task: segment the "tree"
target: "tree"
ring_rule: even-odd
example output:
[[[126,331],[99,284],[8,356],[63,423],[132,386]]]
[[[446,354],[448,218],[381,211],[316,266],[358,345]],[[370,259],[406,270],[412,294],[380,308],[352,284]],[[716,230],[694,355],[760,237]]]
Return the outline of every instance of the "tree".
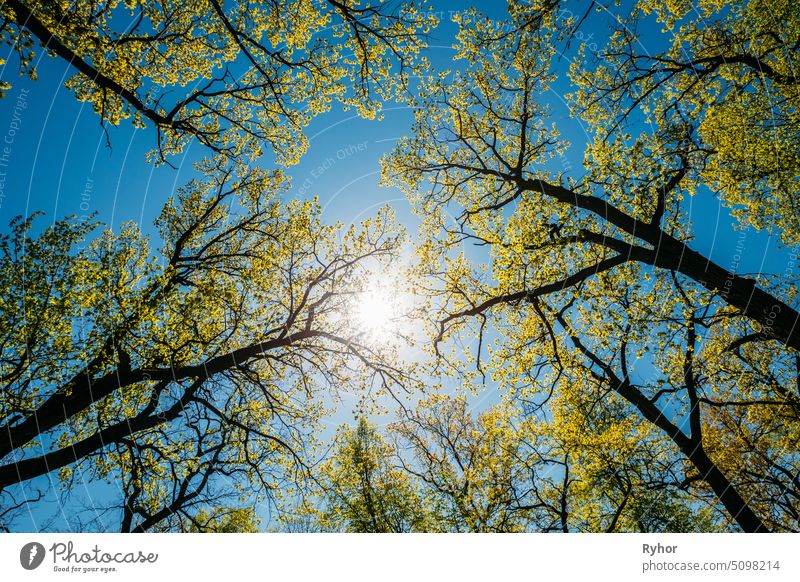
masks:
[[[524,499],[527,470],[525,459],[527,447],[522,433],[514,429],[508,410],[499,407],[489,410],[474,419],[464,396],[452,398],[436,395],[421,402],[416,411],[405,415],[390,428],[398,440],[399,458],[404,470],[422,483],[442,529],[451,532],[501,532],[524,531],[527,511]]]
[[[210,532],[221,533],[254,533],[258,531],[259,520],[252,515],[252,510],[240,509],[219,509],[212,512],[201,512],[194,520],[193,527],[188,531],[200,533]]]
[[[56,470],[67,489],[76,474],[85,480],[123,481],[122,530],[148,530],[168,519],[181,530],[199,526],[200,515],[226,503],[272,496],[282,483],[306,478],[315,425],[324,408],[319,396],[325,387],[380,388],[410,383],[409,374],[392,354],[393,348],[371,341],[350,315],[373,272],[391,264],[400,239],[388,211],[341,233],[339,225],[322,225],[316,203],[279,199],[286,184],[280,172],[270,172],[215,158],[198,166],[203,179],[194,179],[169,200],[157,222],[163,245],[157,251],[132,223],[115,232],[107,229],[90,242],[84,241],[96,224],[69,217],[33,236],[33,218],[14,220],[11,232],[0,239],[0,273],[2,329],[0,419],[0,488],[4,508],[13,504],[14,486]]]
[[[329,109],[334,100],[366,117],[375,117],[384,101],[401,95],[407,89],[408,77],[421,63],[416,59],[434,19],[412,4],[397,8],[349,0],[267,0],[256,2],[225,2],[221,0],[105,1],[45,1],[5,0],[0,7],[0,34],[18,55],[21,72],[35,79],[37,49],[68,62],[78,72],[65,83],[78,100],[90,103],[104,124],[116,125],[129,117],[135,126],[154,125],[158,136],[157,159],[164,161],[194,140],[218,153],[257,158],[265,145],[271,146],[279,164],[295,163],[308,146],[301,132],[313,116]]]
[[[392,446],[362,417],[355,428],[341,427],[335,440],[335,451],[331,458],[321,467],[318,476],[319,497],[301,508],[301,514],[311,514],[323,531],[345,531],[357,533],[393,533],[429,531],[435,527],[417,484],[394,463],[395,453]]]
[[[531,476],[527,503],[532,507],[531,524],[537,531],[586,532],[611,532],[626,531],[655,532],[718,531],[726,527],[726,516],[715,508],[713,495],[695,485],[697,478],[686,461],[671,451],[671,441],[646,419],[631,414],[623,399],[611,394],[592,377],[580,377],[578,368],[574,376],[571,370],[560,370],[578,386],[569,389],[553,384],[553,391],[518,390],[515,397],[527,399],[522,402],[526,428],[524,438],[532,452],[524,463]],[[561,352],[560,357],[567,359],[568,355]]]
[[[253,517],[237,513],[242,502],[268,496],[275,500],[284,485],[308,478],[307,452],[314,448],[314,427],[324,407],[316,398],[322,386],[376,387],[407,383],[410,377],[386,347],[366,338],[351,315],[372,271],[391,262],[399,238],[387,212],[344,234],[338,246],[339,226],[322,225],[316,202],[280,202],[287,185],[282,174],[246,166],[269,146],[278,164],[295,163],[308,145],[301,131],[311,118],[337,102],[367,118],[377,115],[383,102],[406,93],[409,74],[425,64],[416,57],[434,20],[412,4],[401,9],[347,1],[187,2],[29,2],[9,0],[0,5],[0,32],[17,56],[21,72],[35,79],[37,50],[62,59],[78,71],[66,84],[79,100],[91,103],[105,128],[130,117],[136,127],[151,124],[157,131],[156,159],[165,161],[195,139],[216,155],[198,166],[198,176],[167,203],[157,223],[163,245],[157,252],[134,224],[87,241],[98,225],[90,220],[64,219],[34,237],[34,217],[16,219],[2,242],[2,397],[0,401],[0,516],[6,521],[25,506],[15,491],[18,485],[57,470],[67,492],[77,477],[122,482],[123,501],[105,509],[121,514],[121,531],[253,529]]]
[[[747,221],[757,227],[781,226],[786,243],[793,243],[790,187],[763,220],[752,217],[796,171],[789,145],[796,130],[792,67],[797,49],[794,6],[778,2],[774,18],[761,25],[762,3],[738,4],[729,12],[718,3],[703,3],[703,19],[682,8],[668,24],[680,23],[670,53],[648,57],[635,55],[635,34],[650,12],[670,13],[649,2],[636,3],[600,55],[603,65],[577,59],[569,73],[575,90],[572,105],[595,137],[587,146],[582,176],[571,177],[556,168],[568,145],[548,120],[547,92],[557,77],[552,63],[559,47],[573,39],[580,20],[554,2],[511,3],[508,22],[495,23],[473,12],[462,17],[457,47],[464,71],[428,79],[421,93],[413,135],[401,141],[385,165],[385,181],[403,187],[425,219],[420,269],[440,308],[435,338],[438,345],[462,333],[482,334],[489,319],[503,334],[503,346],[494,352],[495,373],[509,390],[530,401],[552,393],[587,403],[601,395],[621,401],[672,443],[672,451],[685,461],[689,487],[711,490],[732,521],[746,531],[797,528],[793,466],[797,467],[797,351],[800,346],[796,292],[790,281],[764,275],[752,279],[727,270],[691,248],[693,228],[684,201],[687,194],[712,192],[732,206],[748,200]],[[746,127],[759,127],[742,155],[756,163],[736,162],[734,122],[744,102]],[[489,268],[474,268],[462,245],[470,242],[489,248]],[[768,117],[765,104],[776,94],[779,122]],[[759,152],[774,139],[780,154],[767,160]],[[763,57],[767,68],[757,70],[743,53]],[[754,478],[746,469],[757,457],[760,477]],[[689,62],[673,62],[688,45]],[[739,38],[710,46],[711,38]]]

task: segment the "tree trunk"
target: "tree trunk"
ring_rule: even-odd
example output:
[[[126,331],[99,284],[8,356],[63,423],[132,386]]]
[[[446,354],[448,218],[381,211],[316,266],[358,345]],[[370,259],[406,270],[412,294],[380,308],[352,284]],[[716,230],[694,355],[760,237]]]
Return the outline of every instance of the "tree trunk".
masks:
[[[740,496],[738,492],[728,479],[716,465],[707,455],[700,445],[684,452],[700,473],[703,479],[712,489],[727,511],[745,533],[766,533],[770,531],[744,499]]]

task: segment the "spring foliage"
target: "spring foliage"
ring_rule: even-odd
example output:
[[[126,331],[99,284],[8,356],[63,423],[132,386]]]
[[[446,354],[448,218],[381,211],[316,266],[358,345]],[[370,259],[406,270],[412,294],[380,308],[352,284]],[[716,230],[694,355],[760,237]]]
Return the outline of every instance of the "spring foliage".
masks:
[[[800,244],[797,51],[800,46],[800,7],[790,0],[629,2],[580,9],[560,0],[511,1],[505,20],[491,20],[472,7],[455,14],[454,72],[433,71],[422,49],[435,19],[421,6],[334,0],[99,2],[5,1],[0,29],[25,74],[34,76],[41,51],[69,62],[76,72],[65,85],[109,126],[128,120],[157,129],[154,160],[165,161],[195,139],[213,155],[198,165],[196,178],[169,197],[150,240],[134,225],[103,231],[91,220],[62,219],[37,232],[36,217],[16,218],[0,241],[0,519],[19,509],[18,487],[55,470],[66,492],[81,478],[122,482],[123,500],[108,509],[121,517],[121,530],[250,531],[259,525],[251,503],[270,499],[288,528],[356,532],[443,531],[796,531],[800,526],[800,324],[795,273],[744,275],[698,251],[695,234],[716,225],[690,212],[692,196],[713,198],[730,211],[734,227],[771,233],[794,254]],[[402,188],[421,220],[411,280],[426,309],[415,325],[428,333],[424,375],[401,357],[398,345],[376,341],[357,324],[357,302],[375,272],[395,268],[403,237],[388,210],[347,229],[323,223],[316,200],[285,201],[286,178],[249,162],[269,151],[277,165],[295,164],[309,145],[302,132],[312,118],[339,104],[371,119],[393,99],[409,99],[414,125],[383,161],[383,184]],[[328,455],[315,438],[340,389],[356,390],[364,414],[385,394],[403,403],[397,417],[380,430],[363,418],[339,429]],[[500,388],[498,403],[473,411],[469,399],[484,383]],[[447,397],[432,388],[440,376],[461,389]],[[607,24],[609,34],[592,42],[581,31]],[[569,143],[580,128],[586,143]],[[570,119],[555,110],[566,103]]]

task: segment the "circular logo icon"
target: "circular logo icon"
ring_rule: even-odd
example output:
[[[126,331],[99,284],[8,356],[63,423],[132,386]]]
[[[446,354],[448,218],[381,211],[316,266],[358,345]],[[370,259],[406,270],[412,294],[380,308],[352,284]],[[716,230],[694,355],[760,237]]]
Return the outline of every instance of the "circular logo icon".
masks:
[[[23,568],[27,570],[33,570],[40,566],[45,557],[45,549],[43,545],[37,542],[30,542],[23,546],[20,552],[20,562]]]

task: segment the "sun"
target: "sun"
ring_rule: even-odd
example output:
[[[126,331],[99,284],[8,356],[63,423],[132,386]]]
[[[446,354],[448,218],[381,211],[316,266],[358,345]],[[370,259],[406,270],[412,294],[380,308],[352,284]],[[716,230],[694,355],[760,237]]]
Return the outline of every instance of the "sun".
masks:
[[[387,340],[391,337],[397,326],[398,313],[397,306],[397,298],[390,287],[376,283],[371,285],[364,291],[358,295],[354,311],[357,326],[366,335],[377,340]]]

